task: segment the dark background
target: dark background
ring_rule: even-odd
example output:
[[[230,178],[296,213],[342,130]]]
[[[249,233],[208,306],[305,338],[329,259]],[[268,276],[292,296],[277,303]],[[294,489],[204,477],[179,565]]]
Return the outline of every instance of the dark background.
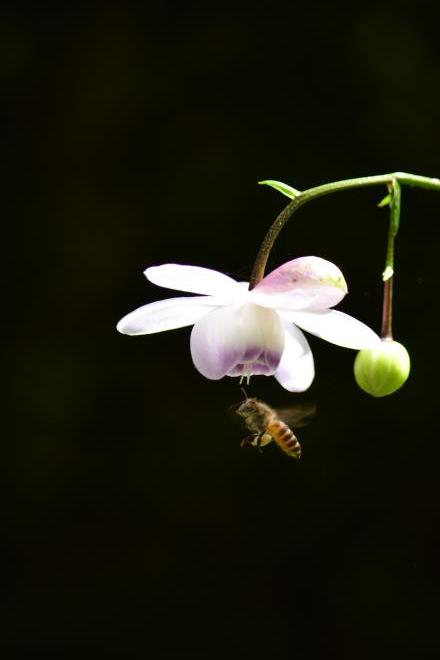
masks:
[[[304,458],[297,464],[270,446],[263,454],[238,448],[243,432],[228,418],[228,407],[241,396],[236,380],[206,381],[191,366],[188,329],[132,339],[115,332],[118,319],[139,305],[175,294],[148,284],[141,273],[148,265],[176,262],[208,266],[245,280],[265,231],[287,200],[255,182],[272,177],[302,189],[332,180],[401,170],[433,176],[440,175],[438,6],[427,3],[366,3],[340,12],[333,3],[256,4],[233,8],[205,3],[35,5],[34,9],[3,8],[0,19],[3,150],[4,285],[7,295],[5,362],[11,398],[5,412],[1,459],[7,470],[2,508],[4,649],[18,654],[56,651],[74,657],[87,648],[133,658],[139,649],[145,657],[309,657],[370,658],[381,651],[398,658],[436,657],[440,582],[438,568],[439,486],[437,335],[439,193],[404,189],[401,229],[396,247],[395,337],[406,345],[413,359],[410,380],[396,395],[376,401],[358,389],[351,374],[355,353],[311,338],[318,373],[310,391],[301,397],[318,403],[318,417],[300,433]],[[316,254],[339,264],[351,291],[340,307],[379,330],[387,213],[375,206],[385,191],[379,188],[328,196],[303,208],[282,234],[271,257],[271,268],[299,255]],[[274,405],[286,405],[294,399],[271,378],[254,378],[250,391]]]

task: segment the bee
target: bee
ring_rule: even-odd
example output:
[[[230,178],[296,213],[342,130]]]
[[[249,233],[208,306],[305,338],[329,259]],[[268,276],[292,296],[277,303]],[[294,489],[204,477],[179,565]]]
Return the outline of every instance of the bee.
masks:
[[[301,446],[296,436],[288,424],[281,419],[280,413],[261,400],[247,397],[235,410],[236,414],[242,417],[251,434],[241,441],[241,446],[251,445],[260,448],[274,441],[282,451],[292,458],[299,459],[301,455]],[[289,409],[287,415],[298,425],[304,425],[317,409],[313,404],[299,404]]]

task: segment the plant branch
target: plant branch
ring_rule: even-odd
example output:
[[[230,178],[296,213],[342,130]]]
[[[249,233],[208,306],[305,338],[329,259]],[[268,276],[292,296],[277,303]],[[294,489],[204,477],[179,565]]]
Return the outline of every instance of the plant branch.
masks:
[[[385,185],[394,186],[393,182],[403,185],[440,191],[440,179],[427,177],[400,172],[395,173],[343,180],[322,185],[298,193],[277,217],[265,236],[255,260],[250,279],[249,289],[253,289],[263,278],[268,258],[277,237],[283,227],[300,206],[319,197],[336,192],[356,188],[379,185]]]

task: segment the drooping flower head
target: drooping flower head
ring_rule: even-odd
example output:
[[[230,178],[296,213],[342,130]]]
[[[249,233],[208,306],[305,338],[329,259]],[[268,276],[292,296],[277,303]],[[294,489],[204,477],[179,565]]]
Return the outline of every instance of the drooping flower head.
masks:
[[[163,287],[198,294],[197,296],[172,298],[144,305],[126,316],[116,325],[120,333],[131,335],[143,335],[193,325],[190,343],[192,359],[197,370],[208,379],[217,380],[227,375],[248,378],[253,375],[273,375],[288,391],[301,392],[309,387],[314,377],[314,361],[308,342],[300,328],[337,345],[355,349],[371,348],[380,343],[380,339],[368,326],[346,314],[332,309],[347,293],[346,282],[340,270],[332,263],[318,257],[301,257],[288,262],[271,272],[250,292],[248,282],[238,282],[224,274],[210,269],[186,265],[168,264],[147,268],[144,274],[150,282]]]

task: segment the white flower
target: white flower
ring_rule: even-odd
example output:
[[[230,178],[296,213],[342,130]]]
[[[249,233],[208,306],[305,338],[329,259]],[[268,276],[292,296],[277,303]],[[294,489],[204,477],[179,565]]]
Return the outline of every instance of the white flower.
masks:
[[[369,327],[348,315],[330,308],[340,302],[348,291],[342,272],[332,263],[317,257],[302,257],[288,262],[271,272],[250,292],[246,282],[237,282],[226,275],[210,269],[186,265],[168,264],[147,268],[144,274],[149,281],[159,286],[203,295],[167,299],[142,306],[123,318],[116,327],[120,333],[131,335],[143,335],[193,325],[191,336],[191,353],[195,368],[208,379],[218,380],[227,375],[248,378],[252,375],[274,375],[283,387],[290,391],[300,392],[308,389],[314,377],[313,357],[306,338],[299,328],[335,344],[354,349],[372,348],[381,343],[380,339]]]

